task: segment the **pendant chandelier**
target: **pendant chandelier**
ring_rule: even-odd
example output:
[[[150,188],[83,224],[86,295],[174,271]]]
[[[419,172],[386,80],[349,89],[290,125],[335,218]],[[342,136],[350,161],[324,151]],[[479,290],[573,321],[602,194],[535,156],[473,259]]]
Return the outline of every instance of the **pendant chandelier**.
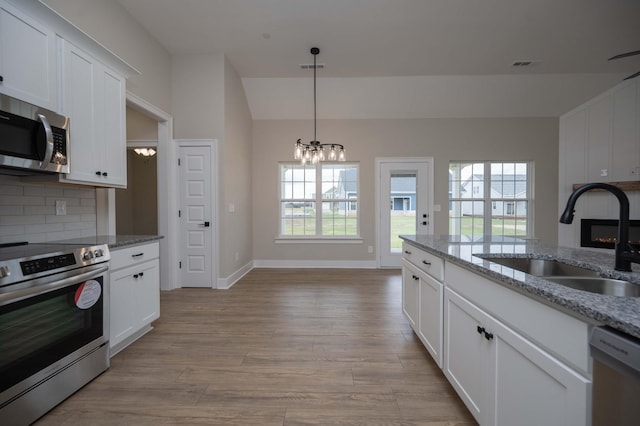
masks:
[[[295,144],[294,159],[300,160],[302,164],[311,163],[316,164],[322,161],[346,161],[344,146],[336,143],[320,143],[317,139],[316,131],[317,127],[316,108],[316,58],[320,51],[318,47],[314,47],[309,51],[313,56],[313,72],[314,130],[313,139],[307,144],[298,139]]]

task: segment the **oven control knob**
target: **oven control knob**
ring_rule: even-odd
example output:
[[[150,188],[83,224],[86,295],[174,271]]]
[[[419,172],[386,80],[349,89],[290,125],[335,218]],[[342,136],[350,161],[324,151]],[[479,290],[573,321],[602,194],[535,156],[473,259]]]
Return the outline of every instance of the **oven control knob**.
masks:
[[[10,271],[8,266],[3,266],[1,267],[0,268],[0,278],[4,278],[10,275]]]
[[[97,249],[94,253],[95,257],[100,257],[104,256],[104,251],[101,249]]]
[[[93,253],[91,251],[87,251],[83,254],[82,259],[85,261],[87,261],[93,258]]]

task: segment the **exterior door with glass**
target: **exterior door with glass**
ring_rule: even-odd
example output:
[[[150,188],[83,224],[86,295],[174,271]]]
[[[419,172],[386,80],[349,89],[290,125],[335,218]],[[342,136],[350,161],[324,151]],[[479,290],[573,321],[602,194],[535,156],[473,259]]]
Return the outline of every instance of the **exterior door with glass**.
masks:
[[[376,159],[376,166],[378,181],[377,209],[378,215],[377,262],[379,267],[401,267],[402,250],[402,241],[398,235],[420,235],[433,233],[432,207],[433,201],[433,158],[389,158],[387,159]]]

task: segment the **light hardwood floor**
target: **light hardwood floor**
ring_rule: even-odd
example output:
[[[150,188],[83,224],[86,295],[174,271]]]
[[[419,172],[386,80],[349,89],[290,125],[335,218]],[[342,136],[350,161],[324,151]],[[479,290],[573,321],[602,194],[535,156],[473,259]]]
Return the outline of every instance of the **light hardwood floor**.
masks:
[[[155,329],[113,358],[110,369],[42,418],[37,425],[140,425],[179,424],[248,425],[472,425],[476,423],[413,332],[401,312],[401,276],[398,270],[292,269],[254,269],[229,290],[181,289],[161,293],[161,318],[154,323]]]

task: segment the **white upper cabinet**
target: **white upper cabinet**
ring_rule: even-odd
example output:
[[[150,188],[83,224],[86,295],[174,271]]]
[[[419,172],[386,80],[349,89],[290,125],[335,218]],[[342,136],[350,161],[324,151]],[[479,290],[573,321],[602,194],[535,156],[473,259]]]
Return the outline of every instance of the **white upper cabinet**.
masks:
[[[69,42],[61,40],[63,61],[62,112],[70,117],[71,131],[70,173],[62,179],[67,182],[86,183],[98,186],[125,187],[127,182],[126,173],[126,105],[125,78],[86,52]]]
[[[0,74],[2,78],[0,82],[0,92],[51,110],[57,110],[57,83],[58,79],[56,55],[55,33],[35,20],[31,18],[4,1],[0,0]]]

